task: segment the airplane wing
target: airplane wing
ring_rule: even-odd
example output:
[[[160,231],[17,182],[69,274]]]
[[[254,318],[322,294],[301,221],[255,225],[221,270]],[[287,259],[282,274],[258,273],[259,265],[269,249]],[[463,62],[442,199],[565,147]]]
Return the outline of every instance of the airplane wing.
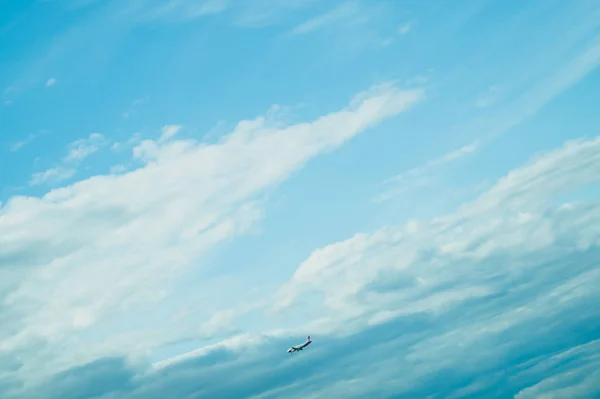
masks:
[[[306,341],[302,344],[294,346],[293,346],[287,351],[298,351],[302,350],[311,343],[312,343],[310,336],[308,336]]]

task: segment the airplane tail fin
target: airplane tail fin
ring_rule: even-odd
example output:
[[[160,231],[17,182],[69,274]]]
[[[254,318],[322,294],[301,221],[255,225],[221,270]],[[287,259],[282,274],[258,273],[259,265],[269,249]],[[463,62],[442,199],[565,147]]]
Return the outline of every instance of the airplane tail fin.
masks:
[[[311,341],[311,339],[310,334],[307,338],[307,341]]]

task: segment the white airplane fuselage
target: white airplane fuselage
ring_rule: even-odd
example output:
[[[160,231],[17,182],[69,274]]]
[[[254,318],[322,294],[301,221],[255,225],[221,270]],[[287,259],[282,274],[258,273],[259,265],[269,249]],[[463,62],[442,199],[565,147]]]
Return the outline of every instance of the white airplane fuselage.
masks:
[[[290,353],[303,350],[306,347],[312,343],[312,342],[309,335],[307,339],[303,344],[295,346],[292,347],[287,350],[288,353]]]

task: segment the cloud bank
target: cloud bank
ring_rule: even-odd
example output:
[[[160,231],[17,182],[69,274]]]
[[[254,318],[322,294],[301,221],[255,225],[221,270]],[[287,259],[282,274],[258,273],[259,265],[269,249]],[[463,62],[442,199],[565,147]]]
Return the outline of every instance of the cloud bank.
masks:
[[[41,197],[12,197],[0,209],[0,273],[9,277],[1,287],[2,315],[6,320],[0,329],[0,354],[20,358],[21,367],[5,372],[4,378],[33,384],[57,372],[105,356],[128,355],[134,357],[166,342],[180,338],[171,331],[114,334],[107,340],[93,341],[93,328],[102,328],[103,322],[115,315],[129,314],[145,304],[161,301],[175,288],[169,284],[210,249],[229,238],[249,232],[261,217],[265,190],[283,181],[312,158],[337,147],[366,129],[407,109],[421,99],[424,94],[419,90],[404,91],[390,85],[383,85],[358,95],[347,108],[305,123],[284,127],[275,121],[263,117],[239,123],[233,132],[212,146],[192,140],[143,141],[133,149],[133,155],[142,166],[125,174],[96,176],[51,191]],[[76,159],[89,154],[96,135],[70,148]]]
[[[313,315],[300,330],[241,335],[149,367],[123,353],[86,358],[90,363],[66,369],[26,391],[31,396],[51,391],[49,398],[240,398],[330,398],[409,397],[490,398],[586,398],[600,393],[598,381],[600,329],[598,325],[600,216],[599,201],[568,201],[563,196],[600,179],[600,138],[570,142],[507,174],[485,193],[452,214],[361,234],[312,252],[264,311],[293,313],[303,306],[303,300],[320,300]],[[4,315],[19,311],[18,303],[37,303],[40,309],[21,321],[24,330],[10,336],[4,329],[3,351],[22,350],[41,338],[49,340],[92,323],[108,310],[115,311],[120,303],[153,298],[151,290],[117,287],[108,293],[102,288],[115,281],[125,281],[131,272],[147,287],[157,287],[150,274],[165,278],[164,263],[182,267],[203,248],[228,235],[243,232],[257,217],[251,198],[261,188],[279,180],[311,156],[339,144],[383,116],[397,113],[419,96],[414,93],[386,92],[364,98],[351,108],[313,122],[273,131],[264,120],[241,123],[232,134],[214,147],[188,142],[174,142],[164,147],[146,141],[137,149],[148,164],[127,176],[111,178],[111,184],[126,179],[116,190],[108,191],[105,176],[52,192],[42,199],[14,199],[2,209],[3,226],[27,216],[19,207],[38,206],[37,215],[59,205],[72,209],[77,204],[101,204],[118,213],[118,225],[91,223],[97,228],[66,241],[39,239],[46,229],[37,229],[37,236],[14,229],[12,235],[2,234],[3,264],[22,264],[38,268],[38,277],[25,280],[5,298]],[[139,217],[163,196],[123,202],[105,195],[99,203],[84,193],[94,184],[105,189],[92,191],[129,194],[126,187],[134,185],[144,193],[141,177],[178,165],[183,180],[206,179],[217,171],[208,165],[243,145],[251,152],[228,168],[228,176],[240,174],[234,187],[224,180],[212,187],[211,194],[231,198],[232,211],[205,219],[195,216],[189,225],[191,209],[181,202],[175,207],[186,211],[185,223],[174,210],[150,219],[164,230],[181,233],[164,258],[150,249],[166,238]],[[301,356],[287,357],[284,349],[306,332],[311,331],[316,344]],[[19,236],[48,243],[38,256],[31,258]],[[273,145],[286,155],[268,159],[280,167],[277,174],[260,163]],[[23,393],[15,380],[5,378],[10,399]],[[147,254],[141,267],[129,246]],[[28,367],[23,362],[3,371],[6,376]],[[106,257],[107,249],[123,251],[121,260]],[[183,188],[176,182],[166,180],[172,194]],[[140,243],[121,241],[130,230]],[[84,257],[90,266],[84,271],[75,267]],[[59,270],[69,270],[69,277],[58,282]],[[190,168],[191,161],[202,162],[202,168]],[[194,190],[193,197],[211,203]],[[109,268],[110,261],[119,264],[119,270]],[[188,240],[193,240],[195,252],[190,249]]]

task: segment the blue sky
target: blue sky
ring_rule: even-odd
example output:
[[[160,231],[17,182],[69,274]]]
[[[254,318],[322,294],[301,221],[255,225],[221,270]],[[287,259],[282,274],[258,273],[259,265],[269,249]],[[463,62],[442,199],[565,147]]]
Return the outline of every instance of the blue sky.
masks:
[[[30,397],[100,399],[187,398],[590,398],[600,394],[599,245],[600,112],[600,6],[593,0],[540,2],[467,0],[456,2],[267,0],[34,0],[0,1],[0,390],[7,399]],[[310,334],[315,342],[305,352],[289,355],[285,350]]]

